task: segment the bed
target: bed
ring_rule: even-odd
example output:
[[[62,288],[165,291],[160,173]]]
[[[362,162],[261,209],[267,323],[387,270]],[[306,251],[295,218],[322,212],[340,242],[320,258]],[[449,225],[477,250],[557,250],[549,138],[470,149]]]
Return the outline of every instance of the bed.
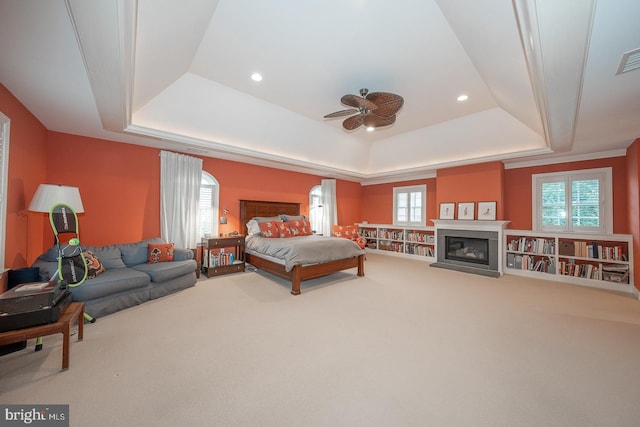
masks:
[[[245,261],[257,268],[291,281],[291,293],[298,296],[301,292],[300,287],[302,281],[329,275],[336,272],[353,268],[357,268],[357,276],[364,276],[364,250],[354,250],[352,255],[348,255],[343,258],[321,262],[304,262],[300,263],[292,261],[294,265],[287,261],[259,252],[259,248],[251,243],[252,236],[247,236],[248,245],[245,250]],[[246,234],[246,225],[253,217],[271,217],[279,215],[285,215],[296,216],[300,215],[300,203],[294,203],[247,200],[240,200],[240,222],[245,228]],[[326,245],[328,240],[332,240],[336,244],[344,245],[349,240],[337,238],[317,236],[291,237],[291,241],[304,239],[308,237],[310,241],[317,242],[323,241],[322,245]],[[290,239],[267,239],[259,237],[263,240],[279,241],[274,243],[280,244]]]

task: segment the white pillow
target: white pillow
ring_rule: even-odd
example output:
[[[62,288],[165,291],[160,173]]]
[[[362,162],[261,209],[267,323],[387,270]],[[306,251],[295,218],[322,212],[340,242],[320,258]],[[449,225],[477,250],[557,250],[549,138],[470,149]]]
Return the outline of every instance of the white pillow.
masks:
[[[254,219],[250,219],[246,225],[247,227],[248,235],[260,234],[261,232],[258,222]]]

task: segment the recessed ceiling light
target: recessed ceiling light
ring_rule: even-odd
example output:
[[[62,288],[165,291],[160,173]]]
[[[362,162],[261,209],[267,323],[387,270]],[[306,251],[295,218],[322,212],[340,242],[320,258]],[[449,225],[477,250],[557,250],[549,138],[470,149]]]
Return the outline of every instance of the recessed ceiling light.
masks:
[[[262,76],[261,74],[256,72],[251,75],[251,79],[257,82],[261,81],[262,80]]]
[[[469,96],[465,94],[463,94],[457,97],[457,101],[462,102],[468,100]]]

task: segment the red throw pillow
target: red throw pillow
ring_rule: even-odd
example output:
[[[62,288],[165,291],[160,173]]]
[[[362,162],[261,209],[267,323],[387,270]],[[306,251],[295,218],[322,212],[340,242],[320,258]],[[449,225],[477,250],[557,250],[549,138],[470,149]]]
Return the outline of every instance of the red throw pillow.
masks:
[[[357,237],[355,240],[355,241],[361,249],[364,249],[366,246],[367,242],[365,238],[363,237]]]
[[[258,224],[260,228],[263,237],[268,238],[283,238],[292,237],[293,235],[288,223],[281,221],[266,221]]]
[[[174,257],[174,243],[164,243],[162,244],[148,244],[148,263],[152,263],[165,262],[173,261]]]
[[[299,236],[312,235],[313,233],[311,229],[311,226],[308,220],[289,220],[289,226],[294,237],[295,236]]]
[[[347,225],[343,226],[339,225],[332,225],[332,232],[334,237],[339,237],[346,238],[351,240],[355,240],[359,237],[358,233],[360,228],[356,225]]]

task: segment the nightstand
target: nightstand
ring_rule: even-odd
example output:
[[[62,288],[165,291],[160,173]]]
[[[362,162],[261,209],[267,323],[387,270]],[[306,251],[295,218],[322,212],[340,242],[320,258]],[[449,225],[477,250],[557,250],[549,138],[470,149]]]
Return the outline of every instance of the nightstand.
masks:
[[[211,238],[202,240],[202,272],[208,277],[210,277],[232,273],[245,271],[244,255],[245,247],[245,235]]]

